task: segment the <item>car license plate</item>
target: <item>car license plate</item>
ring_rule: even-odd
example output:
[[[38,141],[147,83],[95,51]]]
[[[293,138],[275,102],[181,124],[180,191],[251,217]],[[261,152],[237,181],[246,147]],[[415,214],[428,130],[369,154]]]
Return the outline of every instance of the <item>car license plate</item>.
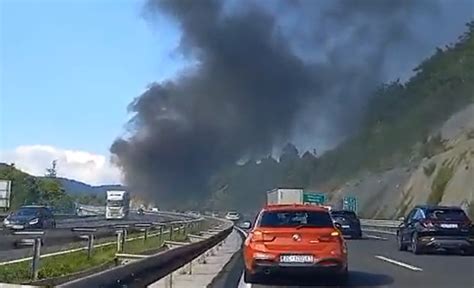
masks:
[[[350,225],[342,225],[342,228],[350,228]]]
[[[313,263],[314,259],[313,255],[282,255],[280,258],[280,262],[285,263]]]
[[[13,225],[12,228],[15,229],[24,229],[24,226],[22,225]]]
[[[441,226],[440,224],[441,228],[447,228],[451,229],[454,228],[458,228],[458,224],[441,224]]]

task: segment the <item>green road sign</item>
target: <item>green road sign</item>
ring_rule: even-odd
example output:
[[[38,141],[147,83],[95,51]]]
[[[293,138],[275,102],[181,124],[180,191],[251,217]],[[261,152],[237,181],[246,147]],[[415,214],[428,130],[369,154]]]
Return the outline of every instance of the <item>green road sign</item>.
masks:
[[[324,204],[326,201],[326,195],[323,193],[308,192],[304,192],[303,197],[303,203],[316,204]]]
[[[357,210],[358,203],[357,202],[357,198],[352,196],[347,196],[343,198],[343,208],[344,210],[348,210],[356,212]]]

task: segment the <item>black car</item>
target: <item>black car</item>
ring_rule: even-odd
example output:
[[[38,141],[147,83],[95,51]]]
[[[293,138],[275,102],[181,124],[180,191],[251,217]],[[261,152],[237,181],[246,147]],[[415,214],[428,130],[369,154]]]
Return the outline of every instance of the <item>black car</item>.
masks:
[[[344,210],[334,210],[330,212],[334,222],[335,223],[339,224],[340,229],[344,236],[349,236],[352,238],[362,238],[362,232],[359,218],[354,211]]]
[[[474,251],[474,236],[472,222],[461,208],[457,207],[437,206],[416,206],[403,220],[397,232],[398,250],[405,251],[409,249],[415,254],[421,254],[430,250],[451,250],[458,251],[471,255]]]
[[[53,228],[57,225],[52,212],[47,206],[40,206],[32,205],[30,206],[23,206],[16,211],[10,214],[4,219],[3,223],[4,227],[14,230],[33,229],[40,229]]]

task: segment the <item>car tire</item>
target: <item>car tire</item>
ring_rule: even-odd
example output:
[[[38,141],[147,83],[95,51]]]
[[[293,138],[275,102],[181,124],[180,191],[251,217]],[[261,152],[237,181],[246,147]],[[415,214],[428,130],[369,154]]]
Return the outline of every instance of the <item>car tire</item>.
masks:
[[[342,272],[338,274],[337,281],[339,286],[346,286],[348,284],[349,280],[349,273],[348,268],[346,265],[346,269]]]
[[[402,241],[402,237],[401,235],[397,235],[397,240],[398,250],[401,251],[407,251],[408,245]]]
[[[258,282],[258,278],[259,278],[257,274],[252,274],[251,272],[246,269],[244,269],[244,279],[245,283],[253,284]]]
[[[419,242],[417,233],[413,233],[411,240],[411,250],[413,254],[418,255],[423,254],[423,248],[421,244]]]

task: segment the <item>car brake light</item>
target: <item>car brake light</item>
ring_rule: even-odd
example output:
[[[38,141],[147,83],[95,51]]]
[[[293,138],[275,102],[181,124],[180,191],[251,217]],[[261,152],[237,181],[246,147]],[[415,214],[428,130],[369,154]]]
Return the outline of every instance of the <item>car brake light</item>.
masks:
[[[324,242],[332,242],[339,239],[341,234],[340,233],[339,231],[334,231],[329,234],[330,235],[324,236],[319,237],[319,241]]]
[[[422,221],[421,223],[423,227],[428,228],[433,228],[436,226],[430,221]]]
[[[261,231],[257,231],[253,232],[253,235],[251,239],[252,242],[270,242],[274,240],[275,238],[276,237],[267,235]]]

